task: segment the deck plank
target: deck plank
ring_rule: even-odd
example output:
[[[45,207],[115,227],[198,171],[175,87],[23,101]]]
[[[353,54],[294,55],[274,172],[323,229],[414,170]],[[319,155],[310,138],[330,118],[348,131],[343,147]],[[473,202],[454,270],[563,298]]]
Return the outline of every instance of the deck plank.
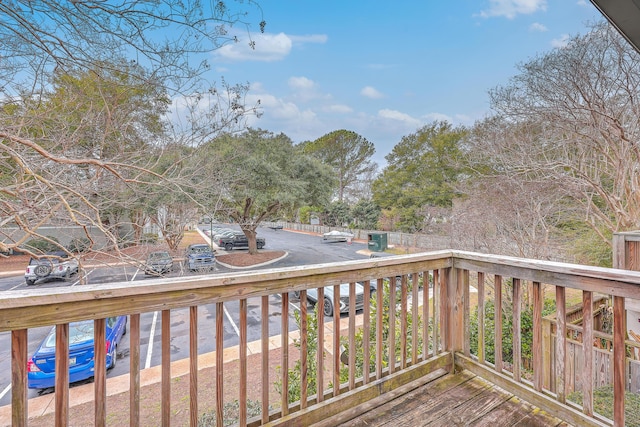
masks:
[[[367,426],[365,427],[393,425],[395,427],[437,426],[443,425],[460,426],[472,425],[493,427],[512,426],[567,426],[562,421],[524,401],[520,400],[504,390],[466,371],[456,374],[442,377],[375,408],[356,418],[342,424],[350,427]]]

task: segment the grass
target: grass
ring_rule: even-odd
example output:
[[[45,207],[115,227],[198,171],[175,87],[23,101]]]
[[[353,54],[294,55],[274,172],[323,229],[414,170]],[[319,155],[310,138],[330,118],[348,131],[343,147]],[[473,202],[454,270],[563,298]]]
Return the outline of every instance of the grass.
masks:
[[[614,405],[613,394],[613,386],[607,386],[601,388],[595,389],[593,398],[594,402],[594,411],[610,419],[613,419],[613,409]],[[625,427],[640,427],[640,394],[628,392],[625,393]],[[568,395],[567,399],[582,405],[583,400],[583,396],[581,392],[575,392]]]

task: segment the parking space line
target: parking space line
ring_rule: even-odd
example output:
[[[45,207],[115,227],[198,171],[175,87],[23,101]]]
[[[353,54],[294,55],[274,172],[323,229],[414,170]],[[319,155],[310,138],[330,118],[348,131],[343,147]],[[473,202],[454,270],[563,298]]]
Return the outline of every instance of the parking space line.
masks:
[[[240,332],[239,329],[232,319],[230,315],[230,314],[226,308],[226,307],[223,306],[224,313],[231,324],[237,335],[240,336]]]
[[[155,311],[153,316],[150,334],[148,346],[147,350],[147,354],[145,364],[145,369],[149,368],[151,363],[152,350],[153,346],[153,341],[155,333],[156,323],[157,323],[158,311]]]
[[[289,302],[289,304],[293,309],[295,311],[301,311],[301,310],[300,306],[297,305],[293,303]]]
[[[11,389],[11,384],[9,384],[0,394],[0,401]]]

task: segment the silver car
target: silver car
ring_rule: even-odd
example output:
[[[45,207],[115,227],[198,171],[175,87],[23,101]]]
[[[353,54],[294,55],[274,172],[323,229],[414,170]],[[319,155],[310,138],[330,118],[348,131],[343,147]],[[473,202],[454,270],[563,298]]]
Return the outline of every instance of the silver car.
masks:
[[[52,279],[60,279],[67,280],[72,274],[77,274],[79,266],[78,260],[70,256],[66,252],[60,251],[53,251],[39,258],[31,258],[25,272],[25,279],[27,286],[34,285],[37,280]]]

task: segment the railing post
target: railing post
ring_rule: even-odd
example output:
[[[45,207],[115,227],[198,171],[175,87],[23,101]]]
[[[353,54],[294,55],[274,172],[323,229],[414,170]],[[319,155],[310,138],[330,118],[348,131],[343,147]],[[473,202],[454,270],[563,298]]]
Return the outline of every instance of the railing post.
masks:
[[[464,350],[464,299],[463,284],[462,279],[464,275],[455,268],[448,268],[444,276],[446,292],[445,321],[444,329],[445,343],[445,348],[452,352]]]

